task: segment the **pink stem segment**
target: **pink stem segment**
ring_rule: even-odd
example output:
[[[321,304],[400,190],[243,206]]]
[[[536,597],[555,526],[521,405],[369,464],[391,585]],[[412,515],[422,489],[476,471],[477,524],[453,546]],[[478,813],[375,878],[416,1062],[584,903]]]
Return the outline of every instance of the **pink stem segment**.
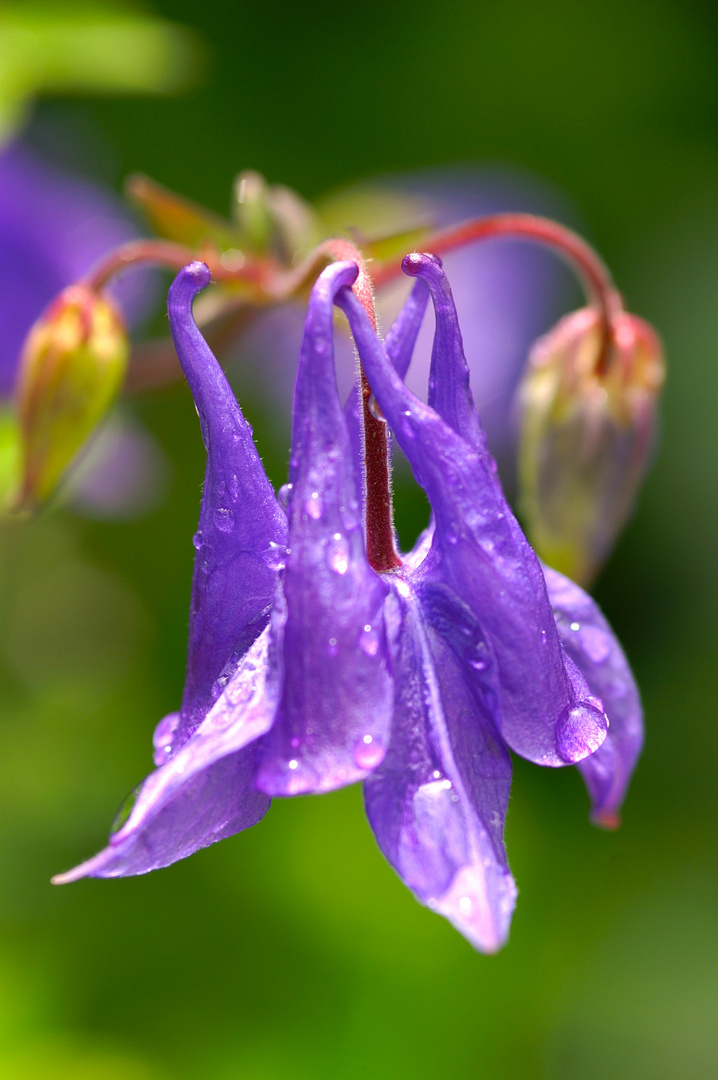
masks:
[[[592,247],[573,231],[549,219],[525,213],[504,213],[471,220],[436,232],[421,240],[426,252],[438,255],[458,249],[470,243],[502,237],[524,238],[552,248],[578,272],[590,301],[597,308],[601,320],[602,340],[596,365],[597,374],[604,374],[609,363],[612,340],[612,316],[622,307],[620,297],[614,285],[608,268]],[[377,268],[373,275],[376,288],[398,277],[401,269],[401,260],[393,260]]]

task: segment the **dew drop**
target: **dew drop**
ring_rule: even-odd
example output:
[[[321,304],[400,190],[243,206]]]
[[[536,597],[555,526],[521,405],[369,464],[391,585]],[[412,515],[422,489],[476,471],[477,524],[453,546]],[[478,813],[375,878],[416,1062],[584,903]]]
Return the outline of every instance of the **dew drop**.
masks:
[[[143,785],[140,783],[134,787],[122,802],[112,822],[110,830],[110,838],[118,833],[124,826],[127,822],[137,801]]]
[[[368,406],[370,414],[378,421],[386,424],[386,419],[383,414],[374,394],[373,393],[370,397]]]
[[[466,896],[464,896],[459,899],[459,908],[462,914],[467,915],[471,913],[472,907],[472,902],[470,898]]]
[[[305,503],[305,510],[309,517],[315,520],[317,520],[321,518],[323,510],[322,500],[318,492],[312,492],[312,493]]]
[[[277,571],[283,570],[286,564],[286,557],[288,550],[285,546],[271,541],[269,547],[263,554],[263,560],[270,569]]]
[[[220,532],[229,533],[234,529],[235,521],[234,513],[230,509],[224,508],[218,508],[214,511],[213,518],[213,522],[215,526]]]
[[[241,486],[239,480],[236,474],[230,476],[227,482],[228,491],[232,499],[236,499],[240,496]]]
[[[566,762],[575,763],[594,751],[601,745],[605,736],[606,722],[604,715],[598,708],[588,703],[584,702],[566,708],[559,719],[556,730],[556,747],[558,755]]]
[[[570,625],[570,629],[575,632],[580,630],[580,623],[576,622],[572,622]]]
[[[167,715],[157,724],[153,736],[153,746],[154,750],[153,757],[155,765],[160,766],[167,760],[171,754],[176,733],[179,724],[180,712],[174,712]]]
[[[374,739],[372,735],[365,735],[362,739],[358,740],[354,748],[353,754],[355,763],[357,767],[363,770],[367,770],[375,768],[382,760],[384,756],[384,747],[379,741]]]
[[[286,483],[280,487],[277,496],[280,506],[286,511],[287,511],[293,486],[291,483]]]
[[[362,651],[368,656],[372,657],[377,654],[379,647],[379,636],[370,624],[366,624],[360,633],[359,640],[359,644]]]
[[[196,550],[199,550],[202,544],[202,534],[201,530],[197,530],[194,534],[192,538],[192,543]]]
[[[327,651],[329,655],[333,657],[337,655],[338,651],[338,645],[336,637],[330,637],[329,640]]]
[[[298,767],[299,762],[295,759],[293,759],[289,761],[288,766],[290,770],[296,770]]]
[[[214,682],[211,691],[212,698],[215,702],[219,698],[224,691],[229,680],[229,674],[223,674]]]
[[[343,576],[347,571],[349,567],[349,549],[347,543],[342,534],[337,532],[333,536],[327,545],[326,556],[329,567],[336,573]]]

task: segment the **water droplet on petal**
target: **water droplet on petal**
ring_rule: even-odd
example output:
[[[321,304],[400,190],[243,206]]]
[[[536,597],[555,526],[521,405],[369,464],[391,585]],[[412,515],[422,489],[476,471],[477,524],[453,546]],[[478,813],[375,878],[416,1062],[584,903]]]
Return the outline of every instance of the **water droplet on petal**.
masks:
[[[232,510],[225,508],[218,508],[214,511],[213,518],[213,522],[215,526],[220,532],[229,533],[234,529],[235,521],[235,517]]]
[[[196,550],[199,550],[202,544],[202,534],[201,530],[197,530],[194,534],[192,538],[192,543]]]
[[[269,568],[278,572],[284,569],[286,562],[286,557],[288,549],[283,545],[271,541],[269,547],[263,554],[263,560]]]
[[[371,415],[378,421],[385,423],[386,420],[383,414],[374,394],[370,396],[368,408]]]
[[[359,645],[363,652],[368,656],[375,656],[379,648],[379,634],[368,624],[363,627],[359,637]]]
[[[597,749],[603,742],[607,728],[605,716],[599,709],[584,702],[565,709],[557,724],[556,733],[556,747],[558,755],[566,762],[573,763],[581,760]]]
[[[349,565],[349,549],[346,541],[341,533],[335,533],[327,545],[326,556],[328,564],[333,571],[339,575],[343,575],[347,572]]]
[[[277,496],[280,506],[286,511],[287,511],[293,486],[291,483],[286,483],[280,487]]]
[[[305,503],[305,511],[310,518],[317,520],[321,518],[323,509],[323,506],[321,498],[318,492],[312,492],[310,496]]]
[[[570,625],[570,629],[575,632],[580,630],[580,624],[577,622],[572,622]]]
[[[289,761],[288,766],[290,770],[296,770],[298,767],[299,762],[295,759],[293,759]]]
[[[230,678],[229,674],[222,674],[213,684],[211,691],[213,701],[216,701],[224,691]]]
[[[173,744],[180,718],[180,712],[174,712],[167,715],[158,723],[153,734],[154,762],[157,766],[161,766],[169,757],[172,751]]]
[[[232,499],[237,499],[241,490],[241,486],[238,478],[236,474],[232,474],[229,478],[227,482],[228,491]]]
[[[144,784],[140,783],[134,787],[122,802],[112,822],[110,833],[111,838],[121,830],[127,822],[137,801],[143,785]]]
[[[384,746],[370,735],[366,735],[356,743],[353,753],[355,763],[357,767],[363,770],[368,770],[373,769],[383,760],[384,754]]]

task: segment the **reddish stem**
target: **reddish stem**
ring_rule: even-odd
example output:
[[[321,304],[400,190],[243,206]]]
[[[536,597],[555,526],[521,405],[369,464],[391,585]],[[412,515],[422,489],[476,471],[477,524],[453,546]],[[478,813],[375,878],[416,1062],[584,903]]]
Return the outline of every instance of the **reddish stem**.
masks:
[[[395,549],[387,426],[385,421],[376,417],[370,409],[372,391],[363,369],[360,364],[361,391],[364,439],[365,514],[367,556],[370,564],[379,574],[400,567],[401,561]],[[372,282],[361,254],[351,242],[335,238],[321,245],[318,252],[334,260],[352,260],[359,266],[359,273],[352,289],[364,308],[376,331],[376,318]]]
[[[601,322],[602,339],[596,366],[596,374],[604,374],[609,364],[612,339],[612,317],[622,306],[608,269],[598,254],[575,232],[549,219],[522,213],[503,213],[476,219],[435,232],[421,241],[425,249],[433,254],[440,255],[474,242],[505,236],[521,237],[553,248],[578,272],[591,303],[597,308]],[[401,269],[401,260],[393,260],[376,269],[373,282],[378,287],[399,276]]]
[[[274,267],[269,268],[253,260],[241,269],[229,270],[222,266],[219,255],[213,248],[198,252],[188,247],[167,241],[139,239],[121,245],[104,256],[93,266],[82,282],[91,289],[99,290],[105,287],[113,277],[130,267],[139,264],[155,264],[179,271],[189,263],[199,258],[209,266],[214,281],[245,281],[262,286],[266,276],[274,271]]]

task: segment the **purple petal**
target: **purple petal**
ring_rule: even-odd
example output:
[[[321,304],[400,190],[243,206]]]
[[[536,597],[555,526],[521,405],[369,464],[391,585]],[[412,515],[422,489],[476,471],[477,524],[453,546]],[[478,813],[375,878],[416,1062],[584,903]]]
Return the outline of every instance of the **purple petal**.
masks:
[[[365,552],[360,508],[347,428],[338,398],[333,355],[333,300],[337,290],[353,281],[357,271],[353,263],[338,263],[325,270],[314,286],[309,304],[295,392],[293,440],[290,463],[289,548],[283,588],[287,611],[283,635],[285,680],[277,721],[266,740],[256,785],[272,796],[327,790],[362,779],[381,759],[387,742],[392,698],[383,615],[387,586],[368,564]]]
[[[429,288],[435,313],[435,328],[430,369],[428,403],[448,424],[478,452],[487,454],[486,439],[480,424],[469,385],[469,369],[465,358],[461,333],[452,293],[446,276],[439,261],[430,255],[415,253],[404,258],[403,269],[407,275],[425,280]]]
[[[643,742],[643,720],[639,693],[626,658],[609,624],[592,598],[568,578],[554,570],[544,566],[545,577],[557,627],[566,652],[580,670],[592,692],[601,699],[610,723],[608,735],[600,748],[578,766],[584,778],[591,800],[593,821],[606,827],[615,827],[619,822],[618,814]]]
[[[177,353],[194,398],[207,451],[207,463],[198,530],[194,539],[196,552],[192,590],[187,671],[180,720],[175,736],[176,747],[201,721],[226,684],[239,659],[266,625],[270,607],[277,587],[278,573],[286,557],[287,523],[264,470],[247,424],[226,378],[193,320],[192,300],[210,281],[209,269],[198,261],[182,269],[170,289],[168,305],[170,326]]]
[[[257,739],[269,728],[275,713],[278,682],[271,653],[270,628],[266,629],[249,649],[222,696],[190,739],[162,766],[153,772],[142,784],[125,824],[111,836],[109,845],[95,857],[52,880],[61,885],[86,876],[109,877],[141,874],[170,864],[206,846],[257,823],[265,814],[271,800],[252,786]],[[171,735],[172,721],[168,716],[160,726],[166,735]]]
[[[490,657],[471,612],[445,589],[428,586],[415,594],[405,578],[391,576],[396,593],[387,606],[395,687],[395,707],[390,746],[383,762],[365,782],[366,812],[383,853],[421,903],[446,916],[478,950],[496,952],[506,938],[517,891],[508,868],[503,841],[503,829],[511,778],[511,761],[496,732],[489,713],[494,696],[490,683]],[[482,665],[486,676],[482,694],[476,679],[469,683],[464,676],[469,653],[474,663]]]
[[[508,745],[521,755],[541,765],[558,766],[573,763],[596,750],[606,736],[606,719],[589,698],[576,693],[574,680],[569,677],[550,608],[540,565],[506,502],[496,479],[494,460],[486,453],[478,452],[433,410],[411,394],[392,368],[360,305],[348,290],[343,290],[336,301],[346,311],[369,381],[402,449],[406,453],[417,479],[426,490],[435,515],[435,533],[432,557],[434,578],[447,582],[477,616],[497,661],[501,690],[497,722]]]
[[[403,307],[387,334],[384,345],[388,358],[403,380],[410,365],[412,354],[425,312],[429,294],[424,282],[420,279],[414,285]],[[356,384],[346,401],[344,413],[349,433],[356,473],[357,490],[363,494],[363,461],[364,457],[362,407],[359,374],[357,369]]]

